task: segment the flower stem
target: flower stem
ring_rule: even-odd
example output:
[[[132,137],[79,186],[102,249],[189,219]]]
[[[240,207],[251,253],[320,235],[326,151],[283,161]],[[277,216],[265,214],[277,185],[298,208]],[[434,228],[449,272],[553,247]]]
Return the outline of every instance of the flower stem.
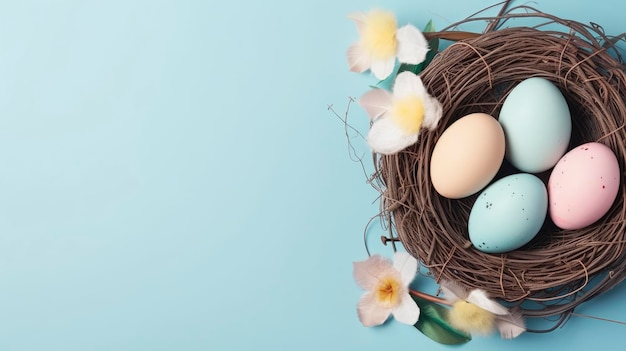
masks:
[[[416,290],[411,289],[409,290],[410,294],[428,301],[437,303],[442,304],[448,306],[452,306],[452,304],[446,300],[441,298],[424,293]]]

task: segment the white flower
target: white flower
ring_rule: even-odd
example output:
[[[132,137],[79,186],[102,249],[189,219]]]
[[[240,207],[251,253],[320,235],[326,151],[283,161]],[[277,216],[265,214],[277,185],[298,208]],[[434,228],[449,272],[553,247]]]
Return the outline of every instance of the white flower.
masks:
[[[355,23],[361,39],[356,43],[350,46],[347,52],[347,57],[350,70],[354,72],[363,72],[369,69],[379,79],[386,79],[392,72],[396,62],[396,56],[401,63],[416,64],[423,62],[429,49],[428,43],[421,31],[411,25],[407,25],[398,29],[395,17],[392,13],[378,10],[374,10],[367,13],[357,12],[348,15]]]
[[[360,299],[357,308],[359,319],[364,326],[375,326],[384,323],[391,314],[398,321],[406,324],[413,325],[418,322],[420,311],[416,303],[409,295],[409,285],[415,277],[417,272],[417,260],[405,252],[396,252],[393,262],[379,255],[374,255],[364,261],[354,262],[353,269],[354,279],[359,286],[367,291]]]
[[[515,338],[526,330],[523,317],[518,310],[511,311],[495,301],[489,298],[486,292],[480,289],[474,289],[469,292],[455,283],[446,281],[441,283],[441,288],[444,294],[445,299],[449,301],[452,305],[448,315],[449,322],[453,327],[469,333],[490,334],[494,329],[498,329],[502,338],[509,339]]]
[[[372,150],[381,154],[393,154],[417,142],[420,129],[422,126],[432,130],[436,127],[442,115],[442,108],[437,99],[429,95],[419,76],[409,71],[405,71],[397,75],[394,85],[392,94],[382,89],[373,89],[362,96],[359,103],[367,112],[372,122],[367,141]]]

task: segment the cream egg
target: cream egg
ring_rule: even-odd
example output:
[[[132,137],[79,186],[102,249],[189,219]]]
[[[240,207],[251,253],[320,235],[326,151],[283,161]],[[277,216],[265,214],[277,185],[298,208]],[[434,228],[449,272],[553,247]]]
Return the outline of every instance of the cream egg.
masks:
[[[505,152],[505,138],[503,130],[497,120],[488,114],[480,113],[473,113],[465,116],[452,123],[441,135],[437,141],[433,150],[430,163],[430,174],[432,183],[436,191],[441,195],[447,198],[454,199],[464,198],[476,193],[482,189],[494,178],[502,164]]]

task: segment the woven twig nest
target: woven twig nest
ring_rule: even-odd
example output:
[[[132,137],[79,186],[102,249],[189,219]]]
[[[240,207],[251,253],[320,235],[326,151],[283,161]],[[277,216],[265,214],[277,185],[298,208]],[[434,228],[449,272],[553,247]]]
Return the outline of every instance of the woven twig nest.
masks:
[[[626,158],[626,82],[625,67],[619,55],[598,27],[560,19],[537,11],[524,11],[520,14],[505,13],[495,18],[501,24],[516,17],[536,17],[566,30],[526,27],[492,28],[475,38],[455,42],[438,54],[420,75],[429,92],[442,103],[444,114],[437,130],[422,132],[418,143],[397,154],[389,156],[376,156],[376,177],[383,185],[382,205],[404,247],[427,267],[435,280],[452,280],[468,288],[485,289],[490,295],[520,306],[527,317],[547,317],[571,312],[576,306],[615,286],[625,277],[626,216],[626,180],[622,178],[618,196],[608,213],[595,224],[580,230],[560,230],[547,219],[539,234],[530,243],[519,249],[503,254],[484,253],[472,247],[468,237],[467,225],[470,211],[477,195],[458,200],[444,198],[434,190],[429,173],[430,160],[435,144],[446,128],[458,119],[471,113],[482,112],[497,117],[503,101],[512,88],[523,80],[532,77],[543,77],[556,85],[566,98],[572,116],[572,136],[569,148],[591,141],[604,143],[614,151],[623,175]],[[496,179],[515,172],[505,161]],[[549,172],[537,176],[547,181]]]

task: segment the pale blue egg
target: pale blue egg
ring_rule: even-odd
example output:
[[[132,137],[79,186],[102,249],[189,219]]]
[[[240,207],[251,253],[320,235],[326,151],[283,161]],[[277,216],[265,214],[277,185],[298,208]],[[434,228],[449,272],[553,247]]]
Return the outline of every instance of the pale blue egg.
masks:
[[[518,249],[532,240],[540,230],[547,216],[548,202],[547,190],[543,182],[536,176],[526,173],[519,173],[501,178],[484,189],[475,202],[471,210],[468,222],[469,237],[474,247],[481,251],[489,253],[501,253]]]
[[[506,140],[506,150],[505,157],[512,165],[522,172],[535,173],[546,171],[554,166],[567,150],[571,135],[572,125],[570,113],[567,102],[559,89],[553,83],[546,79],[538,77],[532,77],[523,81],[513,88],[503,103],[498,119],[504,131]]]

